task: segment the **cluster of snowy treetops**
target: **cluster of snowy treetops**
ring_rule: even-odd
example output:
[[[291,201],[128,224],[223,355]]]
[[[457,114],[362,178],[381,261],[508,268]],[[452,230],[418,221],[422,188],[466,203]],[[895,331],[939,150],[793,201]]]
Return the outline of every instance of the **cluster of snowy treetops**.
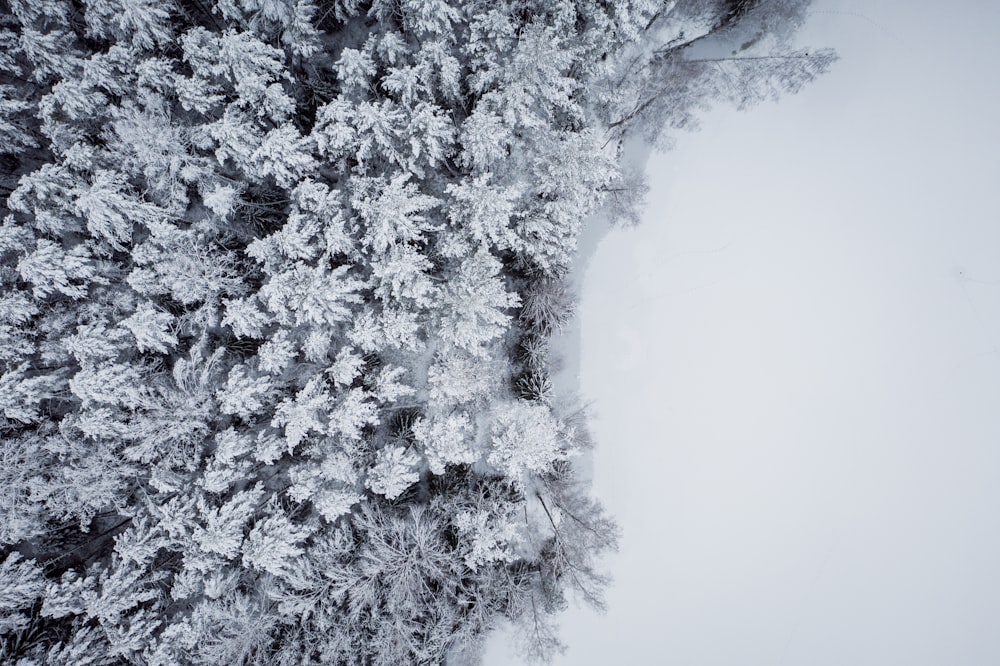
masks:
[[[474,663],[485,632],[509,620],[530,658],[545,659],[560,648],[552,619],[570,596],[600,606],[605,579],[595,562],[616,543],[617,529],[577,476],[574,459],[589,446],[581,407],[552,390],[548,339],[572,313],[567,277],[581,223],[595,212],[630,221],[643,187],[620,167],[624,141],[693,125],[695,113],[717,99],[744,105],[798,88],[830,65],[831,53],[794,51],[788,37],[805,15],[803,0],[0,0],[0,661],[21,666]]]

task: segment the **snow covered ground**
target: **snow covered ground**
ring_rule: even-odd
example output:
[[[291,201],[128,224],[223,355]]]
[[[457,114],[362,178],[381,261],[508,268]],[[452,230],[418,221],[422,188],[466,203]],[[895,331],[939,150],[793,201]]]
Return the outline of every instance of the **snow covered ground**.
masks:
[[[621,553],[610,562],[616,578],[605,617],[572,608],[562,620],[569,649],[558,666],[646,665],[983,665],[1000,663],[1000,517],[1000,228],[994,194],[1000,170],[1000,98],[996,86],[1000,47],[993,37],[1000,6],[976,0],[949,2],[819,2],[803,42],[838,48],[843,58],[832,72],[799,95],[743,114],[722,110],[705,117],[702,133],[680,137],[677,149],[650,161],[651,201],[642,227],[609,233],[598,246],[585,275],[581,317],[581,391],[596,405],[595,487],[626,531]],[[501,635],[491,643],[486,666],[518,665]]]

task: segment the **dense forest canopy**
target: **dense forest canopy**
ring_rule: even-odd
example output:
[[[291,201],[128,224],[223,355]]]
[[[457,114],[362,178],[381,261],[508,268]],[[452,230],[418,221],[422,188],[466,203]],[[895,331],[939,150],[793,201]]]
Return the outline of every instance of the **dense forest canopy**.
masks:
[[[790,37],[804,19],[804,0],[0,0],[0,661],[21,666],[133,664],[474,664],[484,635],[504,619],[516,625],[526,658],[544,660],[560,649],[553,618],[571,596],[600,607],[606,579],[596,562],[617,543],[617,528],[579,478],[574,460],[590,446],[583,406],[552,389],[549,338],[572,317],[573,295],[566,281],[582,223],[596,212],[631,223],[642,200],[643,183],[622,166],[625,141],[632,136],[662,142],[717,100],[744,106],[799,88],[831,65],[831,52],[793,50]]]

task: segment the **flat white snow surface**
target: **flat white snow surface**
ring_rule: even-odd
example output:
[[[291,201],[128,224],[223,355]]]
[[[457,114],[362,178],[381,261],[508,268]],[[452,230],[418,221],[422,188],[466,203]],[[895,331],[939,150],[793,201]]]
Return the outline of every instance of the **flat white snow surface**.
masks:
[[[625,530],[621,552],[609,562],[616,579],[609,592],[607,615],[572,607],[561,620],[568,650],[557,666],[654,665],[987,665],[1000,663],[1000,410],[1000,232],[995,196],[1000,167],[1000,95],[996,87],[1000,48],[991,32],[1000,22],[1000,7],[987,2],[871,2],[818,3],[802,41],[837,48],[843,58],[830,73],[798,95],[744,114],[720,110],[705,117],[702,133],[680,137],[676,151],[653,157],[648,168],[653,193],[641,228],[608,233],[588,266],[581,308],[581,392],[596,405],[594,487]],[[501,633],[490,644],[485,666],[520,665]]]

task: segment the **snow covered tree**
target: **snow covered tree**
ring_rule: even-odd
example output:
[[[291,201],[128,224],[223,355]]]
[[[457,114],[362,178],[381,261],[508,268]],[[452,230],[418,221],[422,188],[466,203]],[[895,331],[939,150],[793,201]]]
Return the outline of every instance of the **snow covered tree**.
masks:
[[[560,432],[560,426],[546,406],[524,401],[517,401],[499,406],[494,412],[491,430],[491,450],[487,459],[513,482],[519,484],[523,483],[527,475],[545,472],[556,461],[565,459],[572,451],[566,448]]]
[[[437,475],[445,474],[447,465],[471,464],[476,462],[482,454],[476,448],[473,440],[474,428],[469,416],[460,412],[430,419],[419,419],[412,427],[414,441],[422,447],[430,470]]]
[[[38,598],[42,596],[45,586],[44,578],[41,570],[34,561],[25,559],[15,550],[9,554],[0,566],[0,636],[7,636],[26,629],[31,623],[30,613]]]
[[[419,480],[419,474],[416,470],[419,458],[415,453],[397,445],[389,445],[379,451],[376,457],[376,462],[369,472],[366,484],[373,492],[382,495],[391,500],[395,499],[408,488]]]
[[[506,329],[511,318],[507,311],[518,304],[520,300],[518,295],[507,290],[500,276],[501,262],[483,250],[464,259],[441,294],[437,309],[439,313],[438,333],[446,342],[474,354],[483,353],[483,345],[499,337]]]
[[[410,176],[403,174],[387,182],[369,179],[358,179],[355,184],[356,189],[351,202],[357,210],[366,230],[363,242],[375,253],[383,253],[392,245],[399,242],[419,242],[424,238],[424,234],[434,228],[423,213],[437,205],[438,201],[434,198],[420,193],[416,184],[410,181]]]
[[[17,270],[23,280],[31,284],[34,296],[40,299],[59,294],[75,299],[80,299],[86,296],[90,282],[96,275],[88,248],[83,245],[77,245],[67,250],[55,242],[45,239],[38,239],[32,252],[23,257],[17,264]]]
[[[87,3],[85,16],[89,35],[95,37],[126,43],[140,49],[151,49],[157,46],[166,46],[174,39],[170,23],[170,3],[166,4],[149,0],[91,0]]]
[[[99,171],[95,175],[90,187],[76,198],[75,205],[77,211],[87,222],[87,228],[94,236],[104,239],[116,249],[120,250],[124,249],[124,244],[131,242],[133,233],[133,225],[137,223],[147,225],[157,222],[167,217],[167,213],[153,205],[136,200],[130,192],[125,178],[122,174],[108,171]]]
[[[255,569],[267,572],[276,576],[288,576],[296,565],[296,560],[305,551],[301,545],[310,535],[312,530],[294,524],[283,514],[279,513],[268,517],[256,524],[247,537],[242,547],[244,563]]]
[[[122,324],[135,336],[137,346],[140,352],[151,349],[161,353],[167,353],[169,349],[178,343],[176,335],[172,330],[175,318],[168,313],[155,310],[150,302],[144,302],[133,315],[123,320]]]

